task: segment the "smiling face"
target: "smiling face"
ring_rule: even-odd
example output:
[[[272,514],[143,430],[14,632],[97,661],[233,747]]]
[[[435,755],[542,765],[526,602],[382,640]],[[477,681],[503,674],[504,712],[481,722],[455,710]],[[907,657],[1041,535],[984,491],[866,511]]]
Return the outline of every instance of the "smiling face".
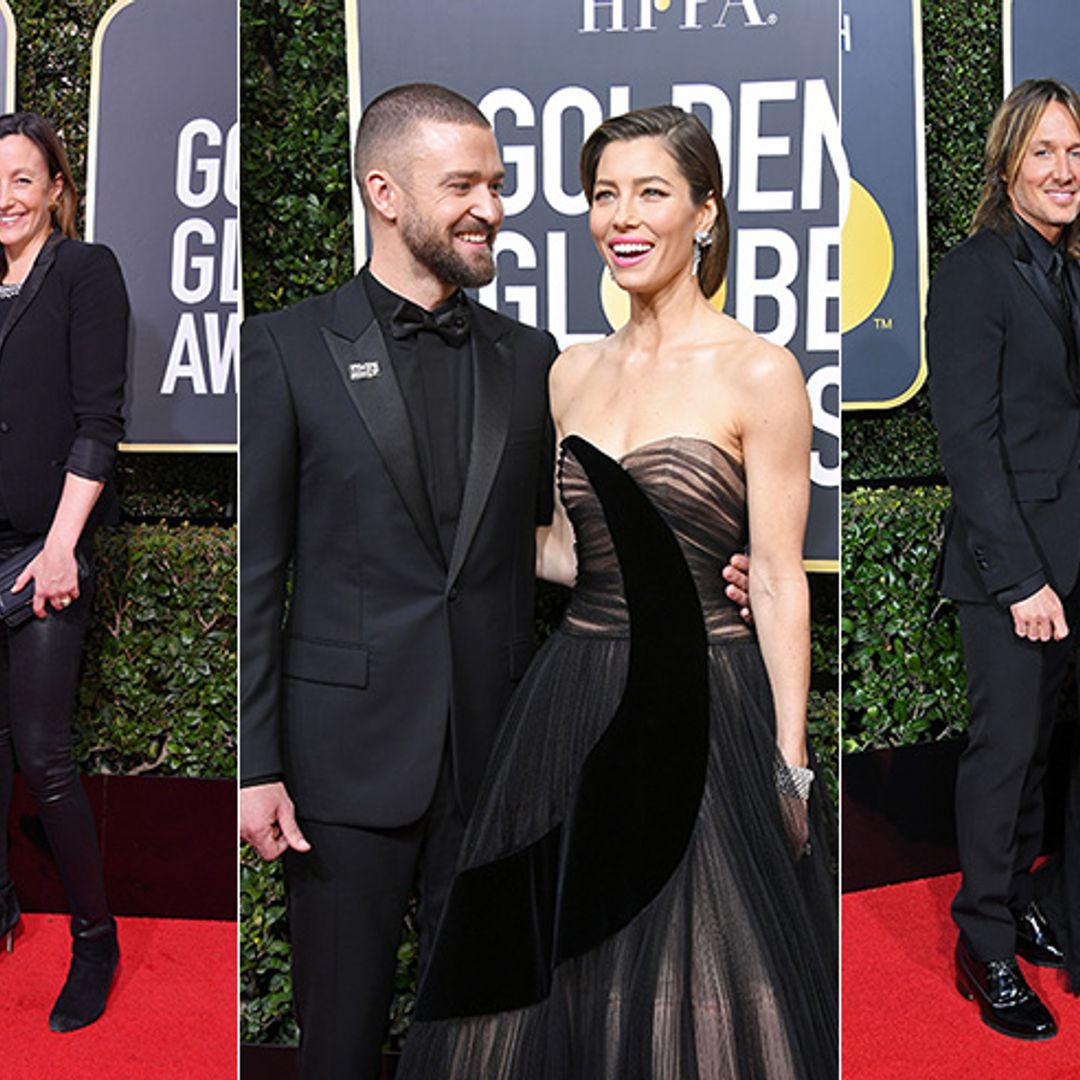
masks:
[[[712,197],[700,205],[693,204],[689,184],[660,138],[650,136],[611,142],[605,147],[597,165],[589,221],[591,234],[618,285],[630,292],[653,292],[681,276],[689,278],[694,249],[694,234],[697,229],[710,229],[716,213]]]
[[[398,221],[402,238],[413,257],[443,284],[466,287],[478,287],[491,281],[496,271],[492,246],[503,217],[501,194],[504,172],[493,133],[489,127],[428,121],[420,124],[411,139],[407,161],[402,167]]]
[[[1080,130],[1067,108],[1059,102],[1053,100],[1045,108],[1020,159],[1019,167],[1008,187],[1009,198],[1015,213],[1026,221],[1051,243],[1056,243],[1062,232],[1080,213]]]
[[[63,188],[62,178],[50,178],[44,155],[32,139],[20,134],[12,134],[0,139],[0,239],[10,264],[24,252],[35,249],[44,243],[52,228],[52,214],[48,206],[58,199]]]

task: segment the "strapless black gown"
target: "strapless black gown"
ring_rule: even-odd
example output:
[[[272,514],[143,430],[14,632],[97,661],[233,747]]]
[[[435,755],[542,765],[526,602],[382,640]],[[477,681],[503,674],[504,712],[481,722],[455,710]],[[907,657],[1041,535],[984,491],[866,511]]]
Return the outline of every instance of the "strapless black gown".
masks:
[[[722,567],[746,542],[746,487],[740,464],[706,440],[673,437],[644,445],[617,461],[573,435],[561,447],[560,490],[577,538],[578,578],[564,623],[539,652],[510,705],[466,839],[398,1073],[399,1080],[720,1080],[724,1078],[829,1078],[837,1076],[836,890],[829,862],[834,841],[819,791],[811,798],[811,853],[796,856],[776,786],[775,725],[769,686],[756,640],[723,593]]]

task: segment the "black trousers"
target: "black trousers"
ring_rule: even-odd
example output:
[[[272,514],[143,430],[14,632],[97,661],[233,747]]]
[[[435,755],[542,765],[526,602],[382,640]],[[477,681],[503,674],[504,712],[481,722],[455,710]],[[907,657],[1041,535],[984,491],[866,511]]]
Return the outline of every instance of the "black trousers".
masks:
[[[37,805],[73,916],[96,923],[109,914],[95,823],[72,757],[71,718],[79,677],[83,641],[91,610],[93,589],[91,579],[80,584],[80,597],[61,613],[51,610],[44,620],[33,619],[12,630],[0,621],[0,821],[6,822],[12,794],[15,760]],[[0,536],[0,559],[16,551],[27,538]],[[0,884],[8,880],[6,832],[0,845]]]
[[[956,790],[956,814],[962,882],[952,906],[953,918],[976,956],[985,960],[1011,957],[1015,948],[1015,927],[1012,911],[1037,898],[1038,880],[1028,872],[1041,847],[1044,812],[1042,787],[1060,690],[1068,665],[1076,660],[1076,640],[1080,630],[1080,592],[1079,588],[1065,601],[1070,634],[1063,642],[1034,643],[1016,636],[1010,611],[993,604],[958,604],[970,709],[968,744],[959,762]]]
[[[285,854],[291,944],[294,1005],[301,1031],[300,1080],[375,1080],[379,1075],[380,1051],[393,992],[397,948],[410,892],[418,891],[421,974],[435,934],[455,869],[464,830],[464,818],[457,804],[450,758],[446,752],[430,808],[418,822],[396,829],[366,829],[300,820],[301,829],[312,846],[312,852]]]

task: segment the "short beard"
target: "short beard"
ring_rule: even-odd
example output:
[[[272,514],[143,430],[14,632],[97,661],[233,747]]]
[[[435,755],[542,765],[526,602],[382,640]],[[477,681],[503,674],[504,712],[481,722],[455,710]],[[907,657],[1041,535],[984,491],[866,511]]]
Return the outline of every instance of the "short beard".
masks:
[[[403,241],[414,258],[444,284],[464,288],[478,288],[488,284],[494,279],[496,270],[495,263],[490,247],[485,252],[485,257],[473,265],[452,248],[452,241],[434,231],[424,219],[418,216],[412,216],[402,221],[401,232]]]

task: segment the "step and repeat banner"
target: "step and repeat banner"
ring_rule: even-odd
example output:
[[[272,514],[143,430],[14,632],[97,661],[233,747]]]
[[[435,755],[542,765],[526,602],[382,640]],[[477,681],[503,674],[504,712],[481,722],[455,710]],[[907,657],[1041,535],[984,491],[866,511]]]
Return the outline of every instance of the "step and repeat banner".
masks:
[[[239,325],[238,153],[237,88],[238,6],[233,0],[119,0],[101,21],[94,42],[87,193],[87,238],[110,245],[121,261],[132,304],[126,450],[233,450],[236,440],[236,367]]]
[[[1003,24],[1004,78],[1006,93],[1026,78],[1054,77],[1080,89],[1080,3],[1075,0],[1003,0]]]
[[[565,0],[521,6],[500,0],[465,0],[433,6],[428,0],[399,0],[395,5],[346,0],[352,130],[365,103],[393,85],[415,81],[442,82],[474,100],[493,123],[507,169],[506,220],[496,244],[498,277],[480,293],[481,301],[515,318],[551,330],[562,346],[607,334],[628,319],[628,299],[602,276],[603,265],[587,231],[587,205],[578,180],[578,154],[583,140],[604,118],[638,107],[672,103],[697,114],[712,132],[723,164],[732,235],[728,282],[712,302],[769,340],[788,347],[802,364],[813,409],[812,502],[805,557],[813,569],[835,569],[838,547],[840,396],[840,194],[850,183],[839,129],[839,0]],[[358,266],[366,249],[359,200],[354,201]]]
[[[844,145],[851,175],[842,234],[843,399],[846,409],[880,409],[895,406],[910,398],[924,382],[927,372],[923,346],[924,299],[927,286],[927,250],[920,0],[844,0],[841,27],[842,55],[842,125]]]

